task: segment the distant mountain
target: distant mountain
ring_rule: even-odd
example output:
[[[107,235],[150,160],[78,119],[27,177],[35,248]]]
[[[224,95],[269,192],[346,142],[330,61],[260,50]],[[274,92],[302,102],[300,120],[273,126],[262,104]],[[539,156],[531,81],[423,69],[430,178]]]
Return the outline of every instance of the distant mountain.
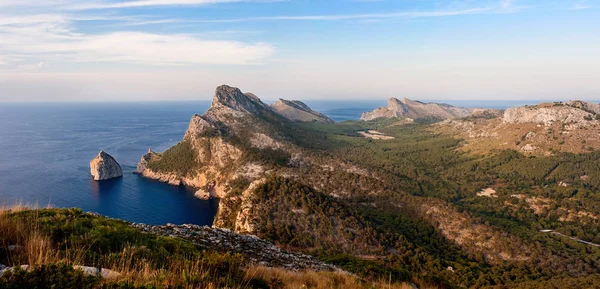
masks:
[[[533,123],[546,124],[546,125],[557,122],[568,123],[576,123],[581,122],[586,123],[586,120],[590,120],[600,113],[600,105],[598,104],[576,100],[565,103],[561,102],[543,103],[532,106],[524,106],[507,109],[503,117],[503,121],[506,123]]]
[[[513,149],[527,154],[538,155],[550,155],[560,152],[582,153],[600,149],[600,104],[576,100],[565,102],[550,102],[509,108],[497,118],[489,117],[475,117],[480,113],[473,111],[472,118],[448,120],[437,125],[438,130],[446,134],[466,139],[464,149],[480,153],[487,153],[493,150]]]
[[[296,100],[288,100],[280,99],[271,106],[271,107],[275,112],[293,121],[308,122],[328,123],[330,124],[335,123],[335,121],[323,114],[319,112],[313,110],[304,103],[300,101]]]
[[[396,98],[390,98],[388,101],[388,106],[378,108],[371,112],[364,112],[360,120],[373,120],[379,118],[407,118],[414,119],[433,118],[442,120],[447,119],[460,118],[469,116],[472,113],[470,109],[439,103],[425,103],[404,98],[401,101]]]

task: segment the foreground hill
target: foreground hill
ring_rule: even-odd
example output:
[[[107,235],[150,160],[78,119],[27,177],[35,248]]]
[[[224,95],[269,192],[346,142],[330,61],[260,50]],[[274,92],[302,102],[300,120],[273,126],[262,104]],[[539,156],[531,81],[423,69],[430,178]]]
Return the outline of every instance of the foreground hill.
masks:
[[[380,118],[407,118],[415,120],[418,119],[432,119],[441,120],[459,118],[465,117],[471,115],[471,110],[464,108],[452,106],[447,104],[433,103],[425,103],[418,101],[411,100],[406,98],[399,100],[395,98],[390,98],[388,101],[388,106],[378,108],[371,112],[364,112],[360,119],[365,121],[374,120]]]
[[[228,86],[217,87],[211,108],[202,115],[194,115],[181,143],[162,153],[150,152],[142,158],[139,168],[142,175],[176,185],[184,185],[196,188],[198,196],[221,198],[214,226],[243,234],[253,234],[273,242],[282,248],[312,255],[365,278],[391,277],[397,281],[410,280],[418,276],[443,288],[468,287],[483,288],[503,284],[509,288],[534,288],[550,280],[558,284],[590,284],[600,273],[600,249],[563,236],[592,242],[600,233],[595,213],[600,204],[590,193],[600,185],[600,169],[594,167],[595,155],[529,158],[514,150],[489,151],[481,156],[458,150],[463,143],[462,138],[433,131],[441,127],[418,124],[398,125],[396,119],[328,124],[295,122],[275,112],[257,97]],[[481,111],[460,121],[502,122],[497,112]],[[377,134],[390,137],[376,139],[364,137],[378,128]],[[551,229],[563,235],[549,233],[543,229]]]
[[[0,288],[59,288],[63,289],[106,288],[140,289],[145,288],[297,288],[348,288],[352,289],[383,288],[413,288],[408,284],[368,281],[348,274],[309,256],[282,251],[271,244],[254,236],[242,236],[229,231],[191,225],[177,225],[153,226],[126,222],[83,212],[77,209],[54,209],[32,210],[20,207],[0,210]]]

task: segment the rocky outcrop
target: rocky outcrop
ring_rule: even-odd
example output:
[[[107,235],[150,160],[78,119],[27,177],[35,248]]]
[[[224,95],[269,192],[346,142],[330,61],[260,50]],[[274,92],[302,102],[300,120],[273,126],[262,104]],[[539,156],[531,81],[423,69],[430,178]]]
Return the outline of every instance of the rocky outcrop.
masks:
[[[532,123],[548,125],[558,122],[567,124],[572,123],[585,123],[596,118],[596,116],[600,111],[600,105],[581,101],[570,101],[566,103],[561,102],[545,103],[532,106],[526,106],[511,108],[507,109],[503,116],[503,123]]]
[[[118,162],[111,156],[105,152],[101,151],[96,158],[90,161],[90,172],[94,180],[99,181],[111,179],[121,177],[123,176],[122,169]]]
[[[155,226],[137,223],[132,223],[131,226],[149,233],[167,236],[177,237],[189,240],[210,250],[225,252],[237,253],[244,256],[244,261],[252,264],[271,267],[283,268],[287,270],[303,270],[307,269],[319,271],[333,271],[338,270],[336,267],[326,264],[311,256],[289,252],[282,250],[271,243],[252,235],[241,235],[226,229],[220,229],[203,226],[184,224],[186,225],[175,225],[171,224]]]
[[[399,100],[395,98],[390,98],[388,101],[388,106],[378,108],[371,112],[364,112],[361,119],[367,121],[382,118],[406,118],[415,119],[432,118],[442,120],[466,117],[471,114],[471,110],[446,104],[436,103],[425,103],[418,101],[411,100],[406,98]]]
[[[504,110],[496,109],[492,109],[474,108],[476,109],[472,109],[470,117],[477,118],[483,118],[487,119],[496,118],[502,117],[504,113]]]
[[[104,268],[100,268],[87,266],[73,265],[73,269],[82,271],[83,273],[87,275],[101,277],[105,279],[116,279],[122,275],[118,272]],[[4,274],[12,271],[19,267],[23,270],[27,271],[33,268],[29,265],[23,265],[11,267],[3,266],[5,265],[0,264],[0,277]]]
[[[272,105],[271,104],[271,109],[280,115],[281,115],[292,121],[307,122],[327,123],[330,124],[335,123],[335,121],[323,114],[319,112],[313,110],[303,102],[296,100],[288,100],[280,99]]]
[[[270,154],[291,154],[295,147],[280,135],[278,127],[292,125],[289,121],[276,113],[252,93],[243,93],[237,88],[224,85],[216,88],[211,107],[202,115],[195,114],[191,119],[187,130],[181,143],[168,153],[155,153],[150,151],[140,159],[137,171],[142,176],[177,186],[182,185],[195,188],[195,196],[200,199],[219,198],[227,198],[232,188],[231,183],[236,181],[251,182],[263,177],[272,165],[264,164],[261,158],[256,158],[256,154],[264,152]],[[191,164],[186,171],[168,171],[169,165],[159,165],[162,161],[179,162],[190,160]],[[228,210],[227,202],[221,202],[215,224],[220,224],[219,217],[228,218],[228,214],[223,213]],[[185,151],[189,153],[182,156],[174,156],[175,151]],[[236,229],[233,224],[227,228]],[[232,214],[238,214],[237,210],[233,210]],[[253,159],[247,156],[254,155]]]
[[[149,162],[157,157],[157,154],[153,151],[150,148],[147,153],[143,155],[139,163],[137,164],[136,173],[141,174],[147,169],[147,166]]]
[[[269,106],[265,104],[255,95],[251,93],[243,93],[237,88],[224,85],[217,87],[215,92],[215,96],[211,105],[211,108],[227,107],[233,110],[248,113],[261,113],[270,111]]]

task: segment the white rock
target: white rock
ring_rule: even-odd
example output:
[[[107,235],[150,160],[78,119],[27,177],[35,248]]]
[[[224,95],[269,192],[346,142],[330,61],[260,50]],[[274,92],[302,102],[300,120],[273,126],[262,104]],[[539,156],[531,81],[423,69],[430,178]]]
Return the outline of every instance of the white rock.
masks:
[[[96,158],[90,161],[90,172],[94,180],[98,181],[111,179],[121,177],[123,176],[122,169],[121,167],[115,159],[104,151],[101,151]]]

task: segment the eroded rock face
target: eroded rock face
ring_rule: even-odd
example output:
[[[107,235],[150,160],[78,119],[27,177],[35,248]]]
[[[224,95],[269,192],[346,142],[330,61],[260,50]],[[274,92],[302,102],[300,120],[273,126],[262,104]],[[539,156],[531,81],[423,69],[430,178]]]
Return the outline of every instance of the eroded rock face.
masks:
[[[335,121],[323,114],[319,112],[313,110],[303,102],[296,100],[288,100],[280,99],[271,106],[272,110],[281,115],[292,121],[309,122],[327,123],[331,124],[336,122]]]
[[[143,155],[140,161],[137,166],[136,171],[137,174],[142,174],[147,168],[148,162],[150,161],[158,155],[153,151],[150,148],[147,153]]]
[[[583,123],[595,119],[595,115],[600,112],[600,105],[581,101],[570,101],[566,103],[559,102],[551,103],[545,103],[533,106],[525,106],[510,108],[505,111],[503,118],[503,123],[534,123],[538,124],[551,125],[552,123],[561,122],[566,124],[571,123]]]
[[[203,199],[213,197],[222,198],[227,196],[229,182],[238,178],[244,178],[252,181],[265,171],[258,165],[261,169],[253,173],[244,174],[246,164],[242,157],[248,148],[254,148],[260,150],[289,150],[289,145],[281,141],[273,132],[271,127],[262,120],[262,117],[280,122],[284,120],[252,93],[244,93],[238,88],[223,85],[216,88],[211,107],[202,115],[195,114],[191,119],[183,141],[188,142],[195,156],[195,169],[191,170],[184,174],[166,171],[156,171],[149,168],[149,163],[162,160],[164,154],[150,151],[142,157],[138,165],[137,172],[143,176],[173,185],[183,185],[195,188],[197,192],[196,197]]]
[[[364,112],[360,120],[373,120],[379,118],[408,118],[412,119],[435,118],[442,120],[466,117],[471,114],[471,110],[446,104],[436,103],[425,103],[418,101],[411,100],[406,98],[399,100],[395,98],[390,98],[388,101],[388,106],[378,108],[371,112]]]
[[[211,106],[216,108],[220,106],[225,106],[237,111],[252,113],[260,113],[266,111],[270,111],[269,106],[265,104],[255,95],[251,93],[242,93],[240,89],[225,85],[217,87]]]
[[[122,169],[118,162],[111,156],[105,152],[101,151],[96,158],[90,161],[90,172],[94,180],[99,181],[111,179],[121,177],[123,176]]]

